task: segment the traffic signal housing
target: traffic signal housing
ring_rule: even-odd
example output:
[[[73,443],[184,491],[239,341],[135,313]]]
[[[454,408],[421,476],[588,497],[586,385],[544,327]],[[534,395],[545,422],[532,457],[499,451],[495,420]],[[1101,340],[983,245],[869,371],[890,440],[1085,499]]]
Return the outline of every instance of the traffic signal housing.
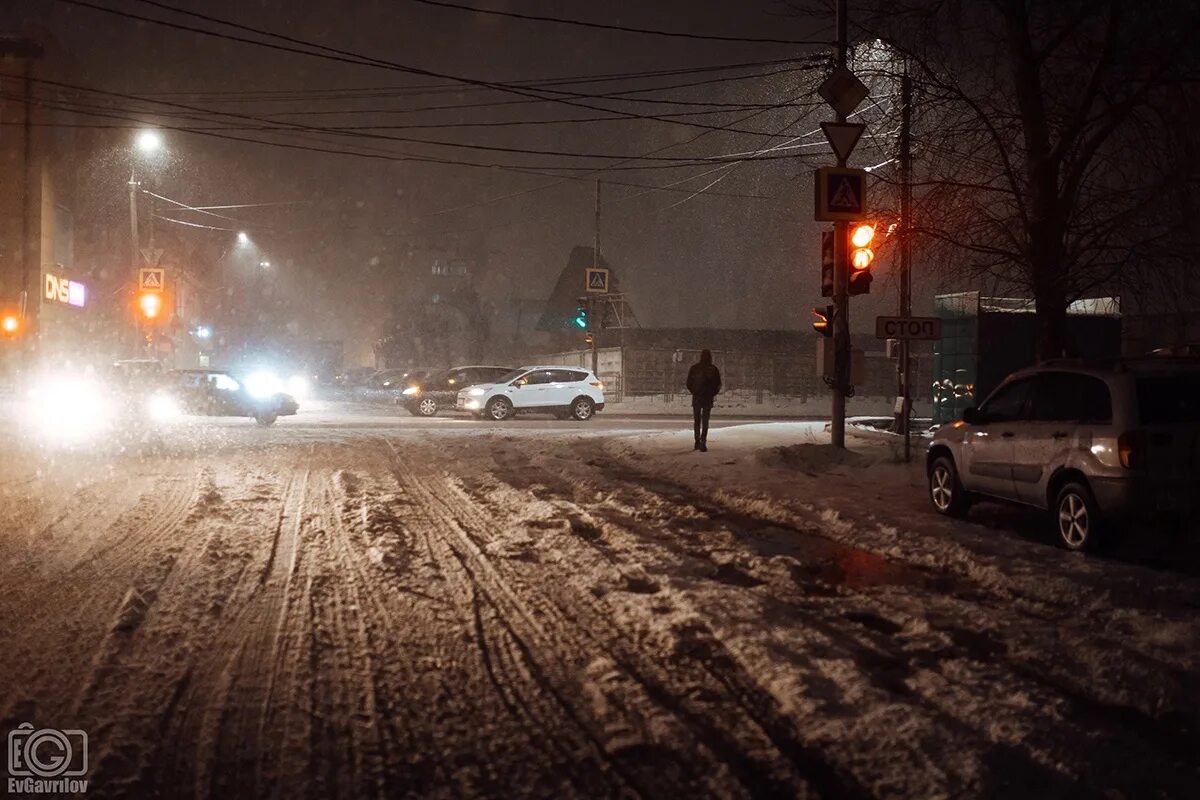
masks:
[[[872,279],[872,266],[875,256],[872,246],[876,233],[874,224],[863,222],[851,224],[848,252],[848,294],[852,296],[869,293]]]
[[[811,311],[813,317],[812,324],[814,331],[825,337],[832,337],[833,331],[832,323],[834,312],[834,306],[830,305],[823,307],[814,307]]]
[[[578,302],[574,319],[573,324],[580,329],[585,330],[590,330],[589,308],[589,304],[586,298],[581,298]]]
[[[164,311],[164,301],[161,293],[152,291],[143,291],[138,294],[137,301],[137,310],[139,317],[143,322],[152,323],[159,321]]]

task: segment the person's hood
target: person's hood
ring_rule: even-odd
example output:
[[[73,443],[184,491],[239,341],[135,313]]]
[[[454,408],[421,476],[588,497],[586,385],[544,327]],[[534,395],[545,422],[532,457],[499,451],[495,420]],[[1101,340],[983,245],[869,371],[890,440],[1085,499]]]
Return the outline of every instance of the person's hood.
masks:
[[[700,359],[699,363],[703,365],[712,365],[712,355],[710,350],[704,348],[700,355]]]

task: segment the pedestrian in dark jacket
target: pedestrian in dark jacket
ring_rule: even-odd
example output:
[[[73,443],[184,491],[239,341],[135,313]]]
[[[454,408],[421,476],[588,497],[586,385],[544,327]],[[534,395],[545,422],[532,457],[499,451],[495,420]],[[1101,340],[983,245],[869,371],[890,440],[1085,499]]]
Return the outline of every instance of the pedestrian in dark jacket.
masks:
[[[721,391],[721,377],[719,369],[713,364],[711,350],[705,349],[701,353],[699,362],[691,366],[687,378],[687,388],[692,396],[695,438],[694,449],[704,452],[708,451],[706,444],[710,416],[714,398]]]

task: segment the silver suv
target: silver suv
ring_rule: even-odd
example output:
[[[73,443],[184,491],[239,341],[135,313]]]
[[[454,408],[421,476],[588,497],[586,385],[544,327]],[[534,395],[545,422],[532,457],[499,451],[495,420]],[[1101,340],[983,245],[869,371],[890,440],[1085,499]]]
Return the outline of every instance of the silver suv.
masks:
[[[1074,551],[1091,547],[1108,523],[1144,513],[1165,513],[1178,517],[1196,507],[1200,484],[1200,359],[1154,356],[1093,366],[1078,362],[1050,362],[1012,374],[977,408],[966,409],[962,420],[940,427],[929,444],[926,461],[930,499],[938,513],[961,517],[977,499],[987,498],[1021,503],[1051,512],[1061,545]]]

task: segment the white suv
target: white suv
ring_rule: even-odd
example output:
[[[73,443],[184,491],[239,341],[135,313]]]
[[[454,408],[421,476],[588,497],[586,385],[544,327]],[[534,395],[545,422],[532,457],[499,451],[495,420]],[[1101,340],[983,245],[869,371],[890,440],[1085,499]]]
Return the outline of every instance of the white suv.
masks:
[[[533,412],[547,412],[563,419],[572,418],[585,422],[605,407],[603,385],[594,374],[584,368],[561,366],[528,366],[517,369],[494,382],[473,386],[458,392],[456,410],[471,412],[496,421],[506,420],[518,413]]]

